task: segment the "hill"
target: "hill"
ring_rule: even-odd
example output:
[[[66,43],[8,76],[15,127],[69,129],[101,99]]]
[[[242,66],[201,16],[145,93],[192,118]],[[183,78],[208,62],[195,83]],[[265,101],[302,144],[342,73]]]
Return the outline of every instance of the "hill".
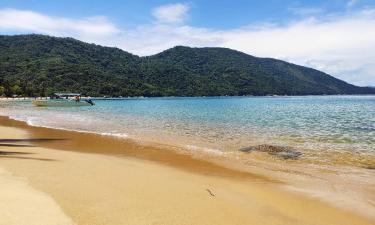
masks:
[[[317,70],[288,63],[280,60],[265,58],[259,58],[226,48],[193,48],[178,46],[152,56],[140,57],[116,48],[103,47],[98,45],[85,43],[71,38],[59,38],[41,35],[24,35],[6,36],[2,35],[0,39],[0,95],[5,94],[9,96],[14,94],[30,96],[45,96],[58,91],[71,91],[84,93],[93,96],[207,96],[234,95],[262,95],[273,94],[282,95],[335,94],[366,94],[375,93],[375,89],[354,86]]]

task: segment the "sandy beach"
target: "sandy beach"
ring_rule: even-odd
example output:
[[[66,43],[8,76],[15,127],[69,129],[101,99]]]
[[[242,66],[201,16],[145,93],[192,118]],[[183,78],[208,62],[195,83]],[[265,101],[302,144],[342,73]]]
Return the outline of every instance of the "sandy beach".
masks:
[[[375,224],[375,220],[363,216],[351,211],[340,209],[317,199],[299,192],[287,191],[277,179],[256,173],[251,173],[227,168],[213,163],[149,146],[140,147],[137,143],[125,142],[96,135],[41,128],[29,127],[23,123],[1,118],[0,125],[1,140],[0,147],[0,224],[148,224],[281,224],[323,224],[357,225]]]

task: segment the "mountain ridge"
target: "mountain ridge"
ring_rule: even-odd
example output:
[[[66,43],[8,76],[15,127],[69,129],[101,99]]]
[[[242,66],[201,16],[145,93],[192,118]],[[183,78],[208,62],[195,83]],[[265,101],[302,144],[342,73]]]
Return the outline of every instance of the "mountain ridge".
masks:
[[[194,48],[183,46],[176,46],[154,55],[141,57],[114,47],[108,47],[87,43],[71,38],[62,38],[33,34],[31,35],[0,35],[0,90],[0,94],[12,95],[17,94],[29,96],[44,96],[56,91],[77,91],[94,96],[211,96],[234,95],[302,95],[335,94],[375,94],[375,89],[366,87],[358,87],[340,80],[321,71],[270,58],[260,58],[238,51],[226,48],[209,47],[201,48]]]

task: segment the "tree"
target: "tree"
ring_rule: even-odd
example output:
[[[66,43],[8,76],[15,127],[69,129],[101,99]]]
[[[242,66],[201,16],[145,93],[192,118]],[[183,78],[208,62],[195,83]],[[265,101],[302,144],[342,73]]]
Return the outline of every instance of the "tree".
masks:
[[[21,95],[22,94],[22,90],[20,86],[16,85],[15,85],[11,87],[11,91],[13,95]]]
[[[5,94],[5,90],[4,86],[0,86],[0,96],[4,96]]]

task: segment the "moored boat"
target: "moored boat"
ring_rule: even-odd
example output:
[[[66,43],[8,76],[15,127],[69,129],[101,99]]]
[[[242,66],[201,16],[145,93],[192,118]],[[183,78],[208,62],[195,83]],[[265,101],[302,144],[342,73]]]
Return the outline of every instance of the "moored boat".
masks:
[[[75,93],[55,93],[48,99],[36,99],[32,101],[32,104],[36,106],[43,107],[66,107],[85,106],[92,106],[96,104],[90,99],[81,99],[81,94]]]

